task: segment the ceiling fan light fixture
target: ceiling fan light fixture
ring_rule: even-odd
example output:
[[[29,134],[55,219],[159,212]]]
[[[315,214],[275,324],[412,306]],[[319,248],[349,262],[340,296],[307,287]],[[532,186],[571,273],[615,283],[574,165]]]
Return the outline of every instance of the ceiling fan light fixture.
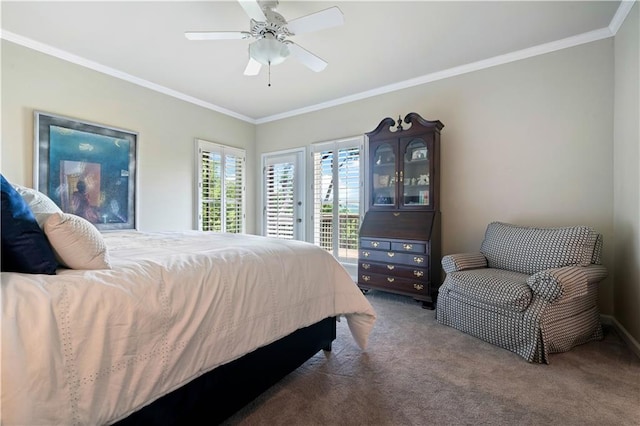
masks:
[[[319,72],[325,69],[327,62],[321,58],[298,45],[287,38],[300,33],[307,33],[337,26],[344,24],[344,17],[339,8],[335,6],[288,21],[276,10],[279,0],[238,0],[240,4],[250,19],[250,31],[189,31],[184,33],[188,40],[223,40],[252,38],[256,40],[248,46],[249,54],[249,59],[243,75],[255,76],[259,73],[262,65],[269,67],[284,62],[289,55],[313,71]]]
[[[249,45],[249,51],[250,57],[263,65],[276,65],[282,63],[289,55],[289,49],[286,43],[280,41],[272,37],[266,36]]]

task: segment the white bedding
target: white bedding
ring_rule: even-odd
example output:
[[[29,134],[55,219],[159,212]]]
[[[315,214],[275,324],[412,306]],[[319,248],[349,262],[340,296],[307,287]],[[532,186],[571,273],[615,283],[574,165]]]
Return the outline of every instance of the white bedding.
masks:
[[[1,421],[3,425],[87,425],[112,423],[209,370],[327,317],[345,315],[356,343],[364,350],[376,313],[342,266],[327,252],[311,244],[247,235],[206,233],[197,231],[157,233],[120,231],[104,234],[113,269],[88,271],[61,269],[54,276],[5,273],[1,274],[2,316],[2,376]]]

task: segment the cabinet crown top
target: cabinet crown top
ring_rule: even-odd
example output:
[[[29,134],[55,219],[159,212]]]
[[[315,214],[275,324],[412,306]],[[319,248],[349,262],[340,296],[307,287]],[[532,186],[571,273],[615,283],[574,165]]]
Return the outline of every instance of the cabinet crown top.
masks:
[[[424,119],[419,114],[412,112],[405,116],[404,121],[399,116],[397,121],[389,117],[383,119],[373,131],[365,133],[369,137],[375,135],[387,133],[390,136],[398,135],[399,133],[412,131],[412,133],[416,131],[422,131],[430,129],[439,132],[445,126],[438,120],[432,121]],[[402,125],[403,122],[410,125],[410,127],[405,129]],[[395,125],[396,129],[392,129]]]

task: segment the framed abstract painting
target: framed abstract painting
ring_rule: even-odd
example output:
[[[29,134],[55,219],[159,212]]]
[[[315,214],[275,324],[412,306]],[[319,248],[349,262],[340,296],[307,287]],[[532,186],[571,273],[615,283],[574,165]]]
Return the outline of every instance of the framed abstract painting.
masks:
[[[47,195],[65,212],[84,217],[100,230],[136,229],[136,173],[137,133],[129,131],[36,111],[35,113],[34,182],[35,188]]]

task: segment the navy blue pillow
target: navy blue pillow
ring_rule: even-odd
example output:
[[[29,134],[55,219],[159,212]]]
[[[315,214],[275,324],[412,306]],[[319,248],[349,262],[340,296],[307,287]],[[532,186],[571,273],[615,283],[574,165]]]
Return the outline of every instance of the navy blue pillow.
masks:
[[[20,195],[0,173],[1,187],[1,271],[54,275],[58,265],[53,251],[46,236],[38,224],[30,208]]]

